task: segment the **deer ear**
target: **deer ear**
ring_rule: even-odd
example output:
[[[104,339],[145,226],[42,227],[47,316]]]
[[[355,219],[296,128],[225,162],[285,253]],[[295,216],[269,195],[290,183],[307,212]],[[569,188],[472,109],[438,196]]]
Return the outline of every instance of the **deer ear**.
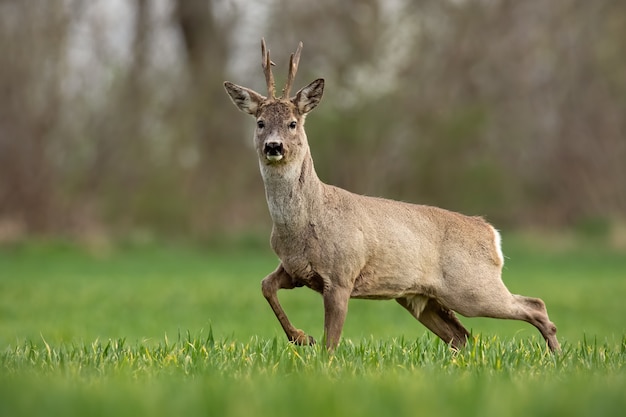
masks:
[[[244,87],[239,86],[227,81],[223,83],[226,91],[235,105],[242,111],[252,115],[256,115],[257,111],[261,104],[265,101],[265,97],[262,96],[254,91]]]
[[[324,79],[317,79],[305,87],[300,90],[292,100],[298,109],[300,113],[304,115],[314,109],[319,103],[323,95],[324,83]]]

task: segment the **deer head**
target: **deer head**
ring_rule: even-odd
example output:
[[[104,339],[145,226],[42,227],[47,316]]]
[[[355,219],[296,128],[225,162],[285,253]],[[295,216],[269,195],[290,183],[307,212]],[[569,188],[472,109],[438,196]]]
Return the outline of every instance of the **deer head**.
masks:
[[[274,63],[270,59],[270,52],[266,46],[263,38],[261,43],[262,57],[262,67],[264,72],[268,90],[267,97],[247,88],[239,86],[228,81],[224,83],[225,88],[234,104],[242,111],[252,115],[256,118],[256,128],[254,136],[255,147],[262,165],[271,166],[281,166],[301,163],[308,153],[308,145],[304,128],[305,116],[318,105],[323,93],[324,79],[317,79],[297,92],[294,97],[290,97],[290,93],[297,70],[302,46],[301,41],[296,51],[291,56],[287,81],[280,98],[275,97],[275,85],[271,67]]]

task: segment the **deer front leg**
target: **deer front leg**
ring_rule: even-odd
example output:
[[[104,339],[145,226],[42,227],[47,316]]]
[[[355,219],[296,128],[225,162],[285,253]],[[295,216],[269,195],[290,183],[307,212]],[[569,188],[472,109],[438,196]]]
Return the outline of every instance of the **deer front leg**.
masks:
[[[294,289],[295,285],[290,275],[286,272],[281,263],[277,269],[266,277],[262,282],[262,291],[264,296],[270,305],[286,334],[289,341],[299,345],[310,345],[315,344],[314,338],[305,334],[304,331],[295,328],[290,322],[278,300],[277,293],[278,289]]]
[[[324,329],[325,342],[327,350],[333,350],[338,346],[347,313],[351,290],[344,288],[325,288],[323,292],[323,297],[325,314]]]

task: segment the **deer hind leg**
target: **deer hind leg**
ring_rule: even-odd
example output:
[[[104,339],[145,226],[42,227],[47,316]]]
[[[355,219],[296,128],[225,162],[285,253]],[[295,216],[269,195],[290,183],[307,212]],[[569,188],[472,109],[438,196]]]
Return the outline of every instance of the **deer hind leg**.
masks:
[[[508,293],[507,295],[502,297],[503,304],[499,301],[493,310],[490,306],[485,306],[484,313],[479,315],[488,317],[520,320],[528,322],[537,328],[547,343],[551,351],[560,351],[560,345],[556,337],[557,327],[550,321],[545,304],[541,299],[512,294]]]
[[[292,325],[278,300],[277,293],[278,289],[294,289],[295,285],[290,275],[286,272],[281,263],[277,269],[266,277],[262,282],[262,291],[264,296],[270,305],[287,336],[290,341],[298,345],[311,345],[316,343],[313,337],[306,335],[304,331],[297,329]]]
[[[437,300],[423,296],[418,295],[409,297],[396,299],[396,301],[406,309],[426,327],[451,346],[456,349],[462,348],[465,344],[469,336],[469,333],[455,315],[453,311],[440,304]]]
[[[537,298],[527,297],[519,295],[512,295],[515,302],[520,308],[521,311],[518,317],[512,317],[526,321],[536,327],[540,332],[546,341],[551,351],[560,351],[560,345],[556,337],[557,327],[550,321],[545,304],[541,299]]]
[[[459,294],[446,294],[442,296],[442,302],[451,309],[467,317],[484,317],[520,320],[528,322],[538,329],[553,352],[561,349],[556,336],[556,327],[549,319],[544,302],[540,299],[511,294],[502,282],[498,276],[497,281],[492,281],[490,286],[485,286],[479,291],[469,288],[459,288]]]

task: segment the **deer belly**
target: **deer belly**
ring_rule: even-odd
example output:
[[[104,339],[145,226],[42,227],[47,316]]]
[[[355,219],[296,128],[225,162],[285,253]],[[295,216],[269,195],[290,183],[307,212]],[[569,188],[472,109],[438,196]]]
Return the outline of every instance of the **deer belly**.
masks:
[[[414,279],[399,277],[377,277],[364,275],[360,275],[355,282],[351,294],[351,298],[368,299],[377,299],[381,300],[390,299],[394,299],[404,297],[411,295],[424,294],[428,292],[424,286],[416,283]]]

